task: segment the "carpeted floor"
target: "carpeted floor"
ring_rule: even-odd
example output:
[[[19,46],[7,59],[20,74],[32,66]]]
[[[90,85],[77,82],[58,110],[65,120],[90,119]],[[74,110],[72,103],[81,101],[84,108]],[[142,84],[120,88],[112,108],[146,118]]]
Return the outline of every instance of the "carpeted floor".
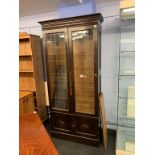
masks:
[[[108,133],[108,144],[107,149],[106,151],[103,147],[101,143],[99,147],[97,147],[91,146],[79,143],[76,143],[74,142],[61,139],[53,138],[52,136],[52,140],[60,154],[61,155],[115,155],[115,145],[116,137],[115,139],[116,135],[115,132],[110,130]],[[50,125],[49,121],[46,121],[44,124],[50,136]]]

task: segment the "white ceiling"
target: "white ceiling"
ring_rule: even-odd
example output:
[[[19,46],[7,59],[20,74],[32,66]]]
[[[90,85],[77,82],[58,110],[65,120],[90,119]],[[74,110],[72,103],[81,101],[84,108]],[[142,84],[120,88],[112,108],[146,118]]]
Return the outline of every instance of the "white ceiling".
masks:
[[[63,4],[67,5],[67,6],[80,4],[80,1],[78,0],[19,0],[19,13],[20,17],[32,15],[45,13],[49,12],[56,11],[58,10],[58,6]],[[96,0],[97,5],[99,3],[100,3],[112,1],[119,1],[117,0]]]

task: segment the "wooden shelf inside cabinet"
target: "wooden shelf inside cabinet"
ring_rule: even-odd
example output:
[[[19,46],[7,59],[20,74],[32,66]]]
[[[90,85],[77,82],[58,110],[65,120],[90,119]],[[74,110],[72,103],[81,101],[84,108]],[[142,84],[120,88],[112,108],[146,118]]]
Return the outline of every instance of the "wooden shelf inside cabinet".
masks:
[[[20,73],[33,73],[35,71],[25,70],[19,70]]]
[[[21,53],[19,53],[19,57],[32,57],[32,54],[28,53],[29,54],[23,54],[23,52]]]
[[[25,53],[25,51],[22,51],[19,53],[19,57],[32,57],[32,54],[30,53]]]
[[[34,94],[34,92],[32,91],[21,91],[20,89],[19,94],[19,99],[24,98],[22,97],[28,96],[32,94]]]
[[[46,108],[45,88],[44,86],[43,71],[42,58],[40,37],[39,36],[31,35],[30,35],[26,33],[20,33],[19,36],[19,90],[30,92],[33,91],[36,98],[35,109],[38,109],[38,113],[42,121],[46,119],[47,119]]]

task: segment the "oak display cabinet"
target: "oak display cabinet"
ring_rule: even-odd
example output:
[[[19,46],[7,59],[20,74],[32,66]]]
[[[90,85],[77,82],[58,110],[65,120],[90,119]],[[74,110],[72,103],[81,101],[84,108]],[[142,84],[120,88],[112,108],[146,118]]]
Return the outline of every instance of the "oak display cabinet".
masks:
[[[20,106],[20,113],[30,112],[34,109],[36,109],[42,121],[46,120],[47,118],[46,105],[45,91],[43,75],[43,69],[41,55],[41,45],[40,38],[39,36],[31,35],[28,34],[24,32],[23,33],[19,33],[19,91],[20,91],[19,95],[21,96],[21,93],[24,99],[20,100],[20,104],[24,104]],[[30,94],[31,98],[32,99],[27,99],[27,94]],[[29,109],[28,107],[27,103],[28,105],[29,103]],[[24,94],[26,94],[25,96],[24,98]]]
[[[82,16],[59,19],[45,21],[39,22],[42,26],[43,34],[43,40],[44,48],[46,55],[47,76],[48,84],[49,97],[51,110],[51,134],[56,137],[61,138],[72,140],[88,144],[97,145],[99,144],[99,102],[98,98],[100,91],[100,81],[101,77],[100,73],[101,63],[101,52],[100,54],[101,46],[101,23],[103,22],[103,18],[101,14],[97,12],[97,14],[86,15]]]

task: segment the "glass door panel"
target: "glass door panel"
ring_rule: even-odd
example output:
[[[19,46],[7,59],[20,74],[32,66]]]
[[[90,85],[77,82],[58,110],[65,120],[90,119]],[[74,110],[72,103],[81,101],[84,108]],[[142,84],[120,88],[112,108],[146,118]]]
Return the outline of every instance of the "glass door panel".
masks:
[[[49,89],[50,90],[49,95],[50,101],[52,104],[52,108],[56,108],[66,110],[68,110],[69,106],[68,105],[68,92],[67,73],[67,56],[65,40],[65,33],[63,32],[57,32],[55,33],[50,33],[46,35],[47,51],[47,61],[48,75]]]
[[[73,56],[74,84],[75,104],[75,112],[85,113],[90,114],[94,114],[95,112],[95,103],[94,84],[94,50],[93,33],[93,29],[88,30],[72,31],[71,32],[72,46]]]

